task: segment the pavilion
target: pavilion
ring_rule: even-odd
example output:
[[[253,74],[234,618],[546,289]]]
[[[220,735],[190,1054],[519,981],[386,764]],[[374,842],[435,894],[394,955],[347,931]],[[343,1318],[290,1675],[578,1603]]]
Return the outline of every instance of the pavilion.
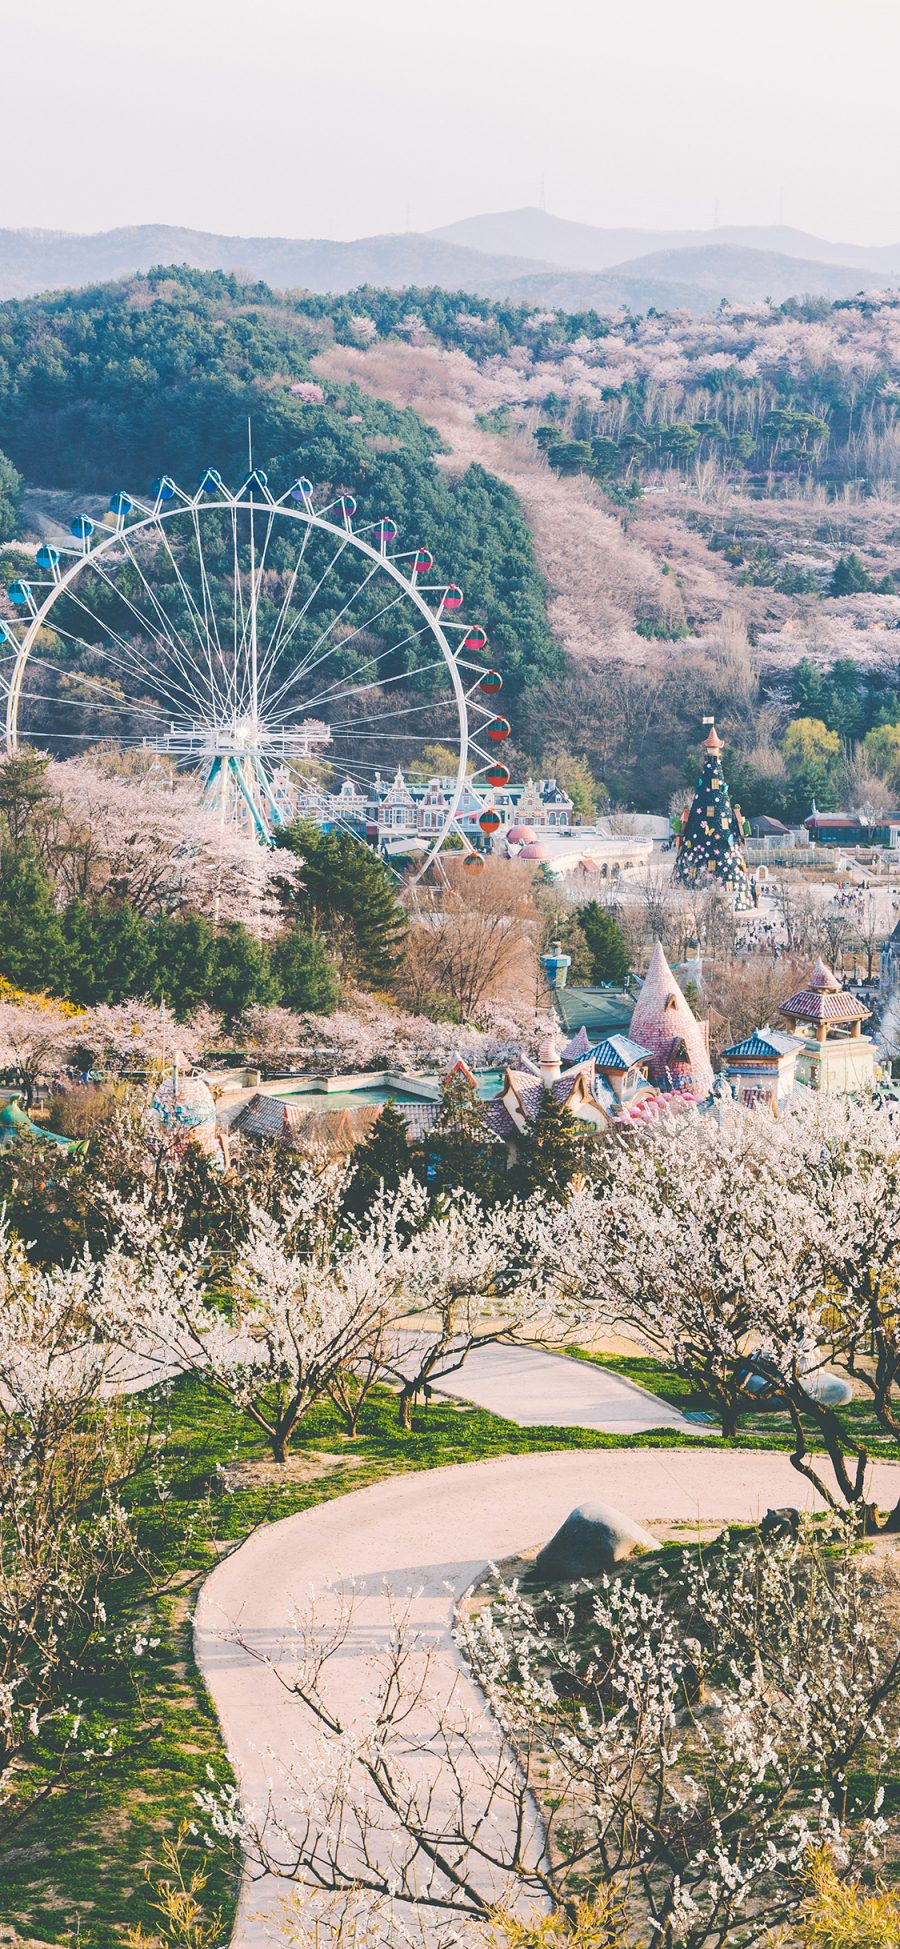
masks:
[[[813,1089],[842,1094],[870,1088],[876,1080],[876,1046],[870,1037],[862,1033],[862,1023],[872,1011],[844,988],[819,957],[806,986],[781,1004],[780,1012],[790,1020],[800,1044],[796,1067],[797,1082]]]

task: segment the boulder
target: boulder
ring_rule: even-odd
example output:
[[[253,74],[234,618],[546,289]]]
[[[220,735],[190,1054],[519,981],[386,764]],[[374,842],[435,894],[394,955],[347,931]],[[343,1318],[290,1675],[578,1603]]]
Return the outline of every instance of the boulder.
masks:
[[[657,1539],[621,1512],[603,1503],[588,1501],[576,1507],[536,1558],[532,1573],[535,1579],[543,1583],[572,1581],[595,1578],[609,1572],[633,1554],[658,1549]]]
[[[830,1370],[823,1369],[806,1375],[803,1381],[804,1391],[821,1406],[832,1409],[846,1406],[853,1398],[852,1386],[846,1379]]]

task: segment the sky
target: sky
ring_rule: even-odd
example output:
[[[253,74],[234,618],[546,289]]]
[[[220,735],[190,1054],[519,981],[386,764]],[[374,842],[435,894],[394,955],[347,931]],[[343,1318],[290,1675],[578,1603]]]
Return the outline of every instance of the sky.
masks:
[[[895,0],[556,0],[197,0],[148,0],[87,9],[59,0],[28,8],[5,0],[1,225],[91,231],[130,223],[167,222],[231,234],[342,238],[438,226],[475,213],[541,203],[556,214],[594,224],[681,227],[784,222],[836,239],[869,243],[900,241],[900,118],[896,107],[900,19]]]

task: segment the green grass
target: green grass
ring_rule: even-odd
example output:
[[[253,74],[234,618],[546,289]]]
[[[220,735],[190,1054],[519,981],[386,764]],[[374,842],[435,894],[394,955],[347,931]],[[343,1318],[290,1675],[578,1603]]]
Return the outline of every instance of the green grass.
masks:
[[[590,1352],[576,1345],[568,1345],[562,1350],[570,1357],[600,1365],[649,1391],[686,1414],[711,1414],[713,1430],[716,1426],[716,1417],[705,1398],[682,1377],[650,1355],[624,1356]],[[794,1445],[788,1413],[775,1407],[749,1408],[735,1437],[725,1442],[715,1433],[716,1444],[731,1448],[771,1448],[790,1451]],[[853,1440],[861,1442],[881,1459],[900,1459],[900,1443],[885,1432],[877,1421],[870,1400],[861,1397],[840,1410],[840,1420]],[[810,1451],[822,1453],[822,1445],[814,1426],[807,1421],[806,1432]]]
[[[143,1541],[173,1567],[183,1554],[195,1581],[179,1597],[157,1601],[152,1626],[161,1644],[139,1661],[140,1690],[113,1659],[98,1659],[84,1677],[85,1702],[116,1729],[117,1755],[97,1776],[34,1809],[0,1860],[0,1924],[52,1943],[77,1938],[90,1949],[121,1949],[128,1926],[155,1924],[145,1868],[159,1860],[161,1841],[193,1814],[195,1790],[208,1783],[208,1767],[220,1782],[230,1777],[215,1718],[192,1660],[190,1614],[197,1584],[216,1559],[217,1546],[239,1541],[258,1525],[354,1490],[388,1475],[517,1453],[695,1445],[678,1430],[666,1429],[628,1438],[573,1428],[522,1428],[481,1410],[435,1400],[417,1413],[412,1432],[398,1430],[396,1399],[387,1389],[376,1391],[363,1411],[360,1436],[350,1441],[330,1403],[315,1409],[304,1424],[295,1448],[325,1473],[227,1490],[219,1472],[230,1465],[268,1459],[268,1449],[250,1423],[190,1378],[174,1383],[165,1400],[167,1499],[160,1503],[149,1469],[130,1486],[129,1497]],[[649,1357],[592,1356],[570,1347],[688,1411],[698,1406],[682,1382]],[[724,1444],[715,1433],[696,1437],[707,1449],[790,1447],[784,1416],[755,1414],[735,1441]],[[236,1895],[236,1864],[223,1854],[213,1859],[207,1901],[230,1919]],[[899,1454],[900,1447],[879,1443],[882,1454]]]

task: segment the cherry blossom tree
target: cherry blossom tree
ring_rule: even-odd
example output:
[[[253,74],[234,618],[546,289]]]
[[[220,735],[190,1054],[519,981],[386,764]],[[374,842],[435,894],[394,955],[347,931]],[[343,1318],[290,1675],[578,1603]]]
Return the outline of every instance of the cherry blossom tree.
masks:
[[[66,1051],[73,1038],[73,1021],[77,1019],[77,1011],[46,997],[24,995],[14,1000],[0,1000],[0,1068],[14,1070],[20,1083],[27,1105],[32,1103],[39,1078],[62,1067]]]
[[[125,901],[143,915],[189,908],[216,919],[248,922],[270,932],[279,914],[274,882],[297,875],[298,863],[259,844],[255,837],[230,821],[224,824],[204,799],[199,781],[159,765],[122,770],[122,762],[101,754],[92,760],[77,758],[50,765],[46,781],[56,795],[58,809],[52,823],[45,823],[44,849],[63,898],[104,896]]]
[[[329,1624],[315,1605],[295,1619],[297,1654],[290,1669],[246,1643],[285,1691],[304,1706],[319,1737],[308,1740],[263,1828],[243,1812],[237,1790],[198,1796],[213,1830],[242,1844],[252,1863],[297,1884],[308,1923],[360,1900],[380,1918],[372,1943],[402,1942],[424,1916],[430,1940],[528,1942],[527,1921],[553,1942],[548,1913],[573,1930],[592,1900],[596,1918],[619,1912],[630,1940],[652,1940],[664,1949],[713,1949],[759,1942],[794,1912],[810,1849],[828,1842],[850,1872],[881,1853],[890,1826],[882,1803],[900,1743],[900,1660],[887,1597],[856,1547],[852,1525],[802,1523],[795,1538],[740,1537],[571,1590],[564,1598],[498,1582],[489,1603],[463,1615],[456,1637],[485,1704],[396,1603],[355,1712],[337,1707],[329,1672],[355,1628],[352,1593]],[[487,1932],[498,1907],[509,1917],[509,1934]]]
[[[693,1113],[663,1123],[612,1155],[602,1185],[577,1189],[560,1215],[558,1256],[573,1318],[626,1333],[681,1372],[719,1412],[723,1434],[733,1435],[747,1403],[746,1376],[760,1366],[760,1347],[773,1341],[797,1354],[817,1325],[824,1277],[820,1237],[800,1160],[792,1161],[779,1124],[768,1114],[749,1114],[739,1106],[721,1106],[717,1115]]]
[[[113,1371],[113,1350],[91,1332],[90,1314],[101,1302],[109,1272],[85,1259],[65,1269],[36,1270],[0,1217],[0,1535],[3,1539],[0,1584],[0,1832],[16,1825],[35,1802],[86,1765],[96,1764],[98,1735],[81,1711],[79,1669],[91,1646],[103,1640],[110,1594],[135,1567],[135,1543],[118,1490],[144,1450],[146,1435],[102,1395]],[[40,1752],[40,1768],[34,1773],[28,1764]]]
[[[386,1320],[399,1310],[405,1255],[399,1226],[422,1217],[426,1199],[410,1184],[396,1200],[382,1200],[363,1230],[341,1223],[339,1197],[342,1173],[333,1166],[295,1179],[294,1195],[278,1219],[257,1208],[235,1260],[229,1281],[230,1307],[224,1313],[211,1293],[204,1242],[185,1245],[148,1200],[119,1205],[120,1237],[110,1257],[119,1268],[118,1285],[96,1320],[100,1331],[140,1357],[156,1362],[161,1372],[191,1372],[214,1394],[235,1404],[265,1436],[276,1462],[285,1462],[290,1443],[305,1414],[380,1344]]]

